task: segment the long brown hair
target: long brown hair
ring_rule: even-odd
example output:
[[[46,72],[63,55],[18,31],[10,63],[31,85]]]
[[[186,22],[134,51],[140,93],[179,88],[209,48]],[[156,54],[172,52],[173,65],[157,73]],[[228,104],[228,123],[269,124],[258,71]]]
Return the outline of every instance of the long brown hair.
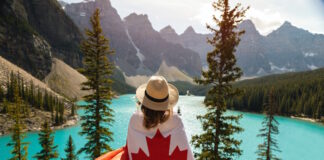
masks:
[[[169,110],[165,111],[158,111],[152,110],[148,108],[143,105],[141,105],[141,109],[144,115],[144,119],[143,124],[146,129],[148,129],[156,127],[158,124],[163,123],[168,120],[170,116],[170,112]]]

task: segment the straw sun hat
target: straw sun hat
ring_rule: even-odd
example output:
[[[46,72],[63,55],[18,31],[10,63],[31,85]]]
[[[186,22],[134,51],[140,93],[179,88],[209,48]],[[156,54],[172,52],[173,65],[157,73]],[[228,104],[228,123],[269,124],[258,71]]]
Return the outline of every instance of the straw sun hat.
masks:
[[[152,76],[148,81],[147,83],[142,85],[137,88],[136,93],[136,97],[141,104],[150,109],[158,111],[165,111],[175,106],[178,101],[179,97],[179,93],[176,87],[171,84],[168,83],[164,77],[160,76]]]

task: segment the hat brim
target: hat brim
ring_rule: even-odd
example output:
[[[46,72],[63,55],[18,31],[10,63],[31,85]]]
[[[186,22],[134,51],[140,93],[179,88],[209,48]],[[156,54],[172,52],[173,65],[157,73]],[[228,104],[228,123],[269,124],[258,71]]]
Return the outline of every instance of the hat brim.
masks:
[[[165,102],[155,102],[150,100],[145,96],[145,92],[147,85],[147,83],[138,87],[136,91],[136,97],[138,101],[146,107],[153,110],[161,111],[165,111],[172,108],[173,107],[177,104],[179,98],[179,94],[178,90],[174,85],[170,84],[168,84],[169,92],[169,97],[167,101]]]

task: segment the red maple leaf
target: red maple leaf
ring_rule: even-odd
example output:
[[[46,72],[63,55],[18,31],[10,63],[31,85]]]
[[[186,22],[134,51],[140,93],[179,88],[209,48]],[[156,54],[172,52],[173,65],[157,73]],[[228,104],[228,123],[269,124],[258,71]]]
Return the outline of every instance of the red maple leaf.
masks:
[[[141,148],[139,149],[138,153],[132,153],[132,159],[135,160],[187,160],[187,150],[180,151],[179,147],[177,146],[174,150],[170,156],[169,154],[171,135],[167,136],[166,138],[161,134],[159,130],[158,129],[154,137],[151,139],[147,137],[146,138],[147,143],[149,152],[149,156],[147,156]]]

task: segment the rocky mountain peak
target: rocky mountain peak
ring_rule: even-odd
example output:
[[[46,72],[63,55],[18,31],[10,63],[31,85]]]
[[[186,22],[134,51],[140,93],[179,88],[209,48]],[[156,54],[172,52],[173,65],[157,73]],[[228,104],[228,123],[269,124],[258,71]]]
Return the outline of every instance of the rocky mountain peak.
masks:
[[[131,14],[124,18],[124,21],[128,23],[129,24],[131,24],[143,26],[149,27],[148,26],[152,28],[153,29],[152,25],[148,18],[148,15],[144,14],[131,13]]]
[[[164,38],[166,41],[171,42],[175,44],[181,44],[181,41],[179,36],[173,28],[169,25],[160,30],[160,32],[159,32],[162,38]]]
[[[190,35],[197,34],[192,26],[189,26],[184,32],[182,35]]]
[[[149,20],[148,15],[144,14],[140,14],[132,13],[130,15],[124,18],[124,21],[128,29],[129,28],[137,28],[142,30],[146,32],[148,33],[146,34],[156,34],[154,29],[150,21]]]
[[[281,31],[282,32],[289,31],[297,29],[297,27],[293,26],[290,22],[286,21],[278,28],[278,29],[273,32],[280,32]]]
[[[124,18],[125,21],[130,22],[135,22],[139,24],[151,24],[148,18],[148,15],[144,14],[131,13],[131,14]]]
[[[259,35],[259,33],[256,28],[254,24],[251,20],[244,20],[241,24],[240,23],[238,27],[239,29],[243,29],[245,30],[245,34]]]
[[[292,27],[294,26],[290,23],[292,22],[286,21],[282,24],[281,28],[282,27]]]
[[[290,38],[294,37],[298,38],[304,37],[308,37],[312,35],[309,31],[299,28],[295,26],[291,23],[287,21],[285,21],[279,28],[268,35],[267,37],[275,37],[277,36],[289,38],[290,36]]]
[[[160,34],[164,34],[177,35],[176,31],[169,25],[160,30]]]
[[[95,6],[100,6],[101,9],[108,9],[112,8],[112,6],[110,0],[86,0],[84,1],[89,3],[93,2],[97,5]]]

